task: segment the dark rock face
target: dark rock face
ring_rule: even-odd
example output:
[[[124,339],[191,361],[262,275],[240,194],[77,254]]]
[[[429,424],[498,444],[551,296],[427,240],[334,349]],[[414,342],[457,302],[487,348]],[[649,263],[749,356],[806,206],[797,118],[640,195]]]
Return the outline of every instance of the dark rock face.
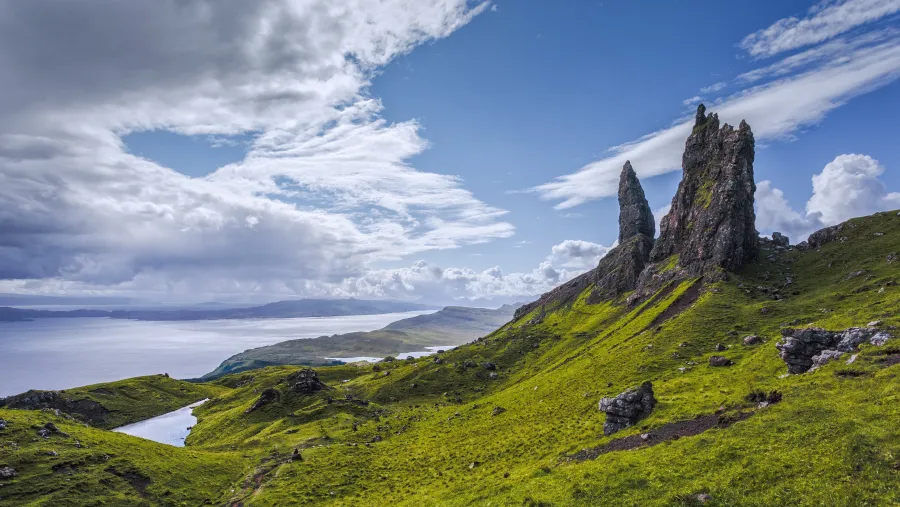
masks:
[[[857,226],[851,222],[846,222],[844,223],[822,229],[811,234],[807,240],[808,247],[817,248],[825,244],[837,241],[843,243],[849,239],[845,236],[846,229],[851,229]]]
[[[11,409],[34,410],[50,409],[60,411],[72,415],[78,416],[91,425],[98,425],[104,422],[109,411],[100,404],[92,400],[86,399],[75,400],[65,397],[58,391],[43,391],[31,390],[24,393],[5,398],[0,405]]]
[[[615,297],[635,289],[641,274],[647,264],[653,245],[653,238],[639,233],[609,252],[600,261],[597,268],[593,271],[590,280],[595,286],[588,303],[592,303]]]
[[[280,400],[280,392],[273,388],[266,388],[261,394],[251,407],[246,410],[245,413],[251,413],[265,406]]]
[[[701,104],[698,109],[694,128],[686,143],[682,161],[683,175],[669,212],[661,221],[661,231],[651,254],[651,262],[662,262],[677,254],[678,265],[683,268],[688,276],[720,275],[721,270],[734,271],[757,256],[759,239],[755,226],[754,198],[755,188],[753,169],[755,142],[749,125],[742,121],[737,130],[727,124],[720,128],[717,114],[705,115],[705,107]]]
[[[842,331],[830,331],[820,328],[811,327],[800,329],[786,328],[782,330],[782,338],[776,345],[780,352],[781,358],[787,363],[789,373],[794,374],[803,373],[839,357],[844,353],[854,351],[861,343],[868,341],[874,345],[882,345],[892,336],[885,332],[870,328],[852,328]]]
[[[772,242],[777,246],[786,247],[790,246],[790,241],[788,237],[779,232],[773,232],[772,237]]]
[[[642,235],[652,238],[655,236],[655,222],[650,208],[640,183],[630,161],[626,161],[621,173],[618,191],[619,213],[619,233],[618,240],[621,245],[633,236]]]
[[[638,387],[630,389],[613,398],[603,398],[599,403],[599,410],[605,413],[607,417],[604,426],[604,434],[609,435],[633,425],[638,421],[650,414],[656,403],[651,382],[645,382]]]
[[[316,372],[310,368],[305,368],[291,374],[286,379],[286,381],[292,391],[302,394],[312,394],[319,391],[330,389],[328,386],[320,381]]]

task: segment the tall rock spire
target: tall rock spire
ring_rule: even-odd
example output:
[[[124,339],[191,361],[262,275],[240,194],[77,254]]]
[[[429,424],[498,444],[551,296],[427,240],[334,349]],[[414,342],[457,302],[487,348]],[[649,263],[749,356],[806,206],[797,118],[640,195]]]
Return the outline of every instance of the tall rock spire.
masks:
[[[621,173],[618,191],[618,198],[620,210],[619,217],[619,230],[618,240],[621,245],[635,235],[642,234],[650,238],[655,237],[655,222],[650,208],[640,183],[630,161],[626,161]]]
[[[698,106],[694,128],[686,143],[682,161],[683,178],[672,201],[671,210],[661,221],[660,234],[651,254],[651,261],[658,262],[677,254],[678,265],[685,270],[688,276],[697,276],[736,270],[756,257],[758,250],[758,234],[755,228],[754,195],[756,189],[753,174],[754,150],[754,137],[748,124],[743,120],[737,130],[725,123],[720,129],[717,114],[705,114],[705,105]]]

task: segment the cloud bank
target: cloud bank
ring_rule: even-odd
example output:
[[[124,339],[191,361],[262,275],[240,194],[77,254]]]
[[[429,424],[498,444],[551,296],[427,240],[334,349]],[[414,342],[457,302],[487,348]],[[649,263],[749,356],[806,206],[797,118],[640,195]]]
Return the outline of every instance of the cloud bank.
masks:
[[[0,9],[0,201],[0,279],[6,289],[28,291],[116,291],[170,293],[206,292],[311,294],[364,276],[373,263],[507,237],[515,232],[500,210],[477,199],[453,175],[419,172],[407,161],[429,147],[415,121],[390,124],[380,117],[382,104],[366,92],[373,74],[392,59],[426,42],[448,36],[489,6],[460,0],[311,1],[163,0],[36,0],[5,3]],[[203,178],[192,178],[129,153],[121,138],[127,133],[160,130],[221,139],[240,134],[253,136],[246,158]]]

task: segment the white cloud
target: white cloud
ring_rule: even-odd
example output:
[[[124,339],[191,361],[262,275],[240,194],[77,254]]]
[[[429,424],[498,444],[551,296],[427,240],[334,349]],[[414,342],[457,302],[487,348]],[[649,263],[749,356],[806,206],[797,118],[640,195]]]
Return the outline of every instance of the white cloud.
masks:
[[[770,26],[747,36],[741,41],[740,46],[754,57],[768,57],[783,52],[822,42],[860,26],[873,22],[900,11],[900,0],[825,0],[811,7],[804,18],[791,17],[780,19]]]
[[[712,85],[705,87],[700,90],[702,94],[716,93],[727,87],[728,83],[723,81],[721,82],[717,82]]]
[[[514,228],[501,219],[505,212],[477,200],[455,176],[417,171],[407,161],[429,147],[415,121],[390,124],[381,118],[382,103],[368,95],[369,79],[378,68],[421,43],[447,36],[489,6],[460,0],[310,1],[225,2],[165,0],[100,3],[83,0],[37,0],[11,3],[0,11],[0,208],[0,277],[6,287],[30,290],[132,291],[161,293],[224,292],[313,294],[367,271],[372,264],[430,250],[451,248],[511,236]],[[235,134],[253,134],[247,157],[204,178],[190,178],[127,152],[120,135],[153,129],[208,136],[216,147],[231,143]]]
[[[836,55],[825,63],[803,73],[750,88],[732,95],[717,103],[713,109],[723,123],[738,124],[743,118],[750,124],[757,140],[788,138],[799,129],[819,122],[831,111],[858,95],[874,90],[895,80],[900,74],[900,38],[895,37],[876,45],[861,47],[848,53]],[[557,209],[567,209],[591,200],[616,195],[619,173],[624,162],[630,160],[639,176],[646,178],[680,169],[681,156],[685,140],[691,132],[694,120],[691,116],[669,128],[652,133],[635,141],[611,148],[611,155],[587,165],[577,171],[531,189],[547,200],[558,200]]]
[[[551,248],[551,254],[536,267],[528,272],[505,273],[497,266],[481,271],[464,268],[443,268],[420,260],[407,267],[395,269],[371,270],[359,277],[348,278],[326,292],[330,294],[359,297],[384,297],[404,299],[424,298],[429,301],[471,300],[481,298],[532,296],[544,293],[586,271],[595,267],[600,258],[612,248],[581,240],[566,240]]]
[[[900,207],[900,193],[895,192],[889,193],[879,177],[884,171],[883,166],[870,156],[857,154],[846,154],[838,156],[824,167],[822,171],[812,177],[812,195],[806,205],[805,213],[800,213],[791,208],[780,189],[774,188],[769,180],[757,183],[756,200],[757,226],[761,232],[783,232],[799,241],[805,240],[810,233],[823,227],[837,224],[852,218],[871,214],[876,212]]]
[[[693,106],[701,102],[703,98],[699,96],[695,96],[690,98],[683,100],[683,105],[688,106]]]

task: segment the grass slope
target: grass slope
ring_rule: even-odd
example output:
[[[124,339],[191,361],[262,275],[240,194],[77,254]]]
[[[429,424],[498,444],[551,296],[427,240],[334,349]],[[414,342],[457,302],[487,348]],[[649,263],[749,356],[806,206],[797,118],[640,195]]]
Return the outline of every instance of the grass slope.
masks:
[[[574,304],[549,310],[539,324],[527,324],[536,315],[527,315],[474,342],[431,359],[319,368],[320,377],[334,389],[309,396],[296,395],[280,382],[295,367],[274,367],[227,376],[210,384],[222,392],[196,411],[200,419],[183,450],[158,449],[156,445],[98,430],[60,424],[61,429],[92,441],[93,452],[114,455],[119,467],[135,467],[153,485],[141,500],[166,505],[166,491],[180,502],[207,499],[217,505],[271,506],[300,504],[367,505],[588,505],[643,506],[696,505],[696,494],[710,494],[708,505],[895,505],[900,503],[900,364],[900,335],[883,347],[864,345],[852,366],[836,360],[815,372],[789,376],[774,346],[782,327],[812,325],[840,329],[882,319],[884,326],[900,326],[900,260],[900,216],[893,211],[851,221],[839,235],[845,238],[812,251],[763,249],[760,260],[723,282],[701,288],[697,280],[681,281],[634,309],[611,302],[588,306],[585,292]],[[0,504],[21,505],[58,494],[46,481],[49,463],[36,457],[47,441],[30,438],[26,430],[13,452],[4,447],[0,462],[23,472],[0,487]],[[585,462],[567,458],[577,451],[718,411],[731,415],[741,410],[754,414],[729,426],[635,450],[606,453]],[[610,437],[603,436],[604,415],[597,410],[597,401],[650,379],[659,402],[649,418]],[[122,490],[98,486],[108,473],[96,467],[74,473],[94,490],[65,490],[73,504],[116,503]],[[782,402],[759,409],[745,399],[751,391],[783,392]],[[18,424],[39,424],[47,414],[0,410],[0,417]],[[245,413],[264,388],[279,389],[280,401],[250,414]],[[185,489],[186,470],[206,460],[211,470],[190,479],[190,494]],[[711,354],[726,355],[735,365],[717,368],[707,365]],[[762,345],[744,346],[741,339],[750,333],[764,337]],[[123,453],[118,439],[135,443],[135,451]],[[289,460],[293,448],[301,449],[303,461]],[[718,342],[729,348],[715,353]],[[0,443],[11,439],[0,432]]]

